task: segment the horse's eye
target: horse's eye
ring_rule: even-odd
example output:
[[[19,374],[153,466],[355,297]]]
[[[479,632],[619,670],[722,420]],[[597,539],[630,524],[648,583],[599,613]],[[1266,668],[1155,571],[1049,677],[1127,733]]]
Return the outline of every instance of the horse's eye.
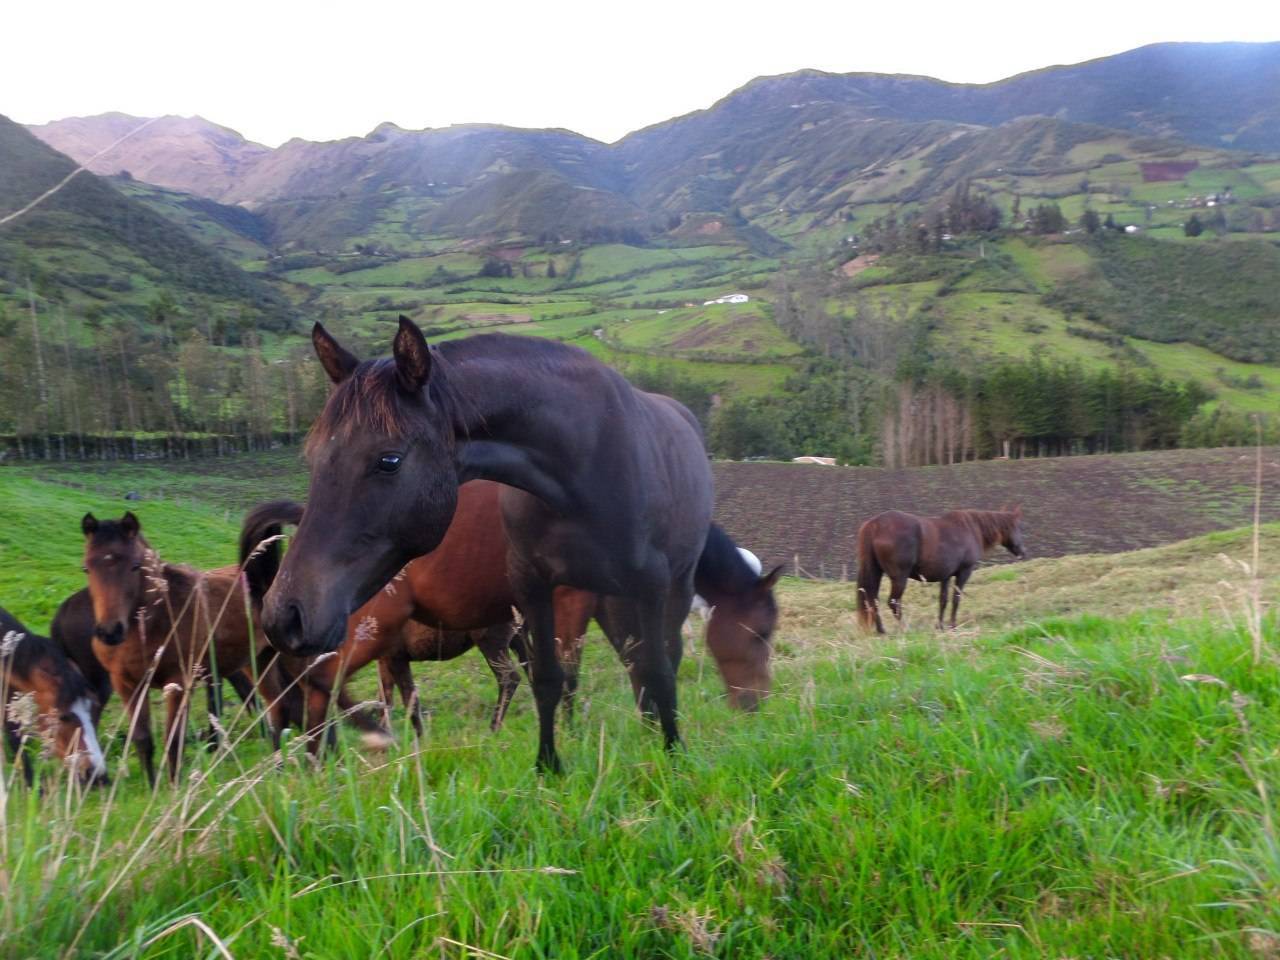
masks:
[[[131,565],[131,571],[135,571],[135,572],[140,570],[142,566],[141,562]]]
[[[402,461],[401,455],[396,454],[385,454],[377,461],[377,470],[382,473],[391,474],[396,472],[400,468]]]

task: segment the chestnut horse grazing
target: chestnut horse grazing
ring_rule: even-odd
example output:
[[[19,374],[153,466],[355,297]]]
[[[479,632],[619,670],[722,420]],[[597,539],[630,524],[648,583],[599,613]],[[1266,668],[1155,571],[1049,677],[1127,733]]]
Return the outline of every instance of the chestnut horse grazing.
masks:
[[[518,635],[512,637],[511,609],[517,598],[506,568],[506,539],[500,507],[501,484],[479,480],[460,486],[455,516],[438,549],[410,563],[348,621],[348,633],[336,656],[306,668],[291,660],[288,669],[302,673],[301,684],[307,691],[312,731],[323,721],[334,685],[377,658],[384,698],[393,684],[399,688],[417,730],[421,730],[409,662],[451,659],[477,645],[498,680],[499,696],[491,728],[498,729],[519,680],[507,650],[514,645],[523,660],[525,655]],[[712,603],[706,638],[734,705],[749,710],[769,691],[770,640],[778,617],[772,591],[781,567],[762,578],[722,530],[713,524],[695,571],[695,585]],[[593,593],[562,586],[553,591],[555,634],[565,675],[565,708],[571,714],[578,682],[582,643],[592,618],[598,618],[632,677],[640,701],[641,685],[632,648],[635,626],[624,602],[609,601],[608,608],[618,608],[611,619]],[[246,518],[245,531],[277,529],[272,524],[300,522],[303,507],[290,501],[276,501],[256,507]],[[678,665],[683,650],[678,633],[667,655]],[[258,545],[242,538],[239,556],[248,558]]]
[[[150,726],[149,688],[163,689],[166,706],[165,741],[170,778],[176,778],[181,758],[190,695],[197,682],[214,672],[223,677],[268,659],[264,635],[248,612],[244,580],[250,577],[251,569],[234,566],[203,572],[162,562],[143,538],[138,518],[130,512],[119,520],[99,521],[89,513],[81,520],[85,541],[84,561],[95,618],[94,654],[107,671],[131,718],[130,734],[150,783],[154,784],[154,747]],[[271,673],[265,670],[259,686],[269,703],[276,704],[278,699]]]
[[[1000,545],[1019,558],[1025,558],[1021,527],[1022,508],[1007,511],[955,510],[937,517],[921,517],[897,511],[887,511],[863,523],[857,535],[859,620],[869,629],[873,624],[879,633],[885,633],[877,604],[882,576],[889,576],[891,587],[889,603],[899,623],[902,619],[901,601],[908,579],[940,583],[938,629],[944,626],[949,580],[953,577],[955,585],[951,615],[951,628],[956,626],[957,611],[963,589],[977,564],[988,551]]]
[[[23,694],[32,693],[39,715],[38,721],[53,727],[54,746],[58,754],[69,762],[83,783],[106,782],[106,764],[97,738],[94,717],[95,698],[81,674],[51,640],[31,632],[7,611],[0,609],[0,716],[4,721],[6,744],[12,752],[20,752],[25,780],[30,785],[34,779],[30,758],[22,746],[22,733],[19,723],[10,710],[12,698]]]
[[[634,663],[670,747],[678,742],[675,677],[667,649],[690,609],[695,568],[710,524],[713,495],[710,469],[697,421],[684,407],[667,397],[644,393],[582,349],[539,338],[489,334],[429,346],[416,325],[402,316],[390,359],[359,362],[317,323],[312,342],[334,388],[306,444],[311,470],[308,509],[263,606],[262,623],[277,650],[297,656],[333,651],[344,641],[349,617],[410,561],[437,548],[450,527],[461,482],[479,478],[502,482],[501,509],[508,540],[507,572],[532,638],[530,670],[539,717],[539,767],[559,770],[553,729],[564,680],[556,648],[552,591],[562,585],[629,599],[634,605]]]
[[[285,670],[297,676],[306,702],[305,728],[311,734],[310,751],[318,751],[331,697],[356,672],[377,659],[385,703],[392,685],[399,689],[417,732],[422,733],[420,713],[409,664],[413,661],[454,659],[476,646],[494,674],[500,691],[490,727],[499,729],[520,678],[510,655],[514,640],[523,659],[523,644],[516,639],[513,609],[515,599],[505,575],[506,543],[501,534],[497,484],[476,481],[459,490],[459,511],[438,550],[409,563],[348,620],[346,636],[335,656],[309,661],[299,657],[285,657]],[[303,516],[303,505],[290,501],[273,501],[257,506],[246,517],[239,552],[243,562],[256,553],[273,563],[277,547],[260,548],[257,536],[273,536],[283,524],[299,524]],[[257,601],[272,583],[266,574],[250,584]],[[496,538],[491,528],[499,525]]]

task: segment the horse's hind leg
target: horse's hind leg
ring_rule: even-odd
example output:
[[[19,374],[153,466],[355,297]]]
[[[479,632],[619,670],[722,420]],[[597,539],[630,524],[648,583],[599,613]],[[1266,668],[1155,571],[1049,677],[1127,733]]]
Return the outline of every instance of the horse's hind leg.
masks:
[[[894,577],[891,581],[891,588],[889,600],[889,604],[899,625],[903,624],[902,598],[905,592],[907,581],[906,577]]]
[[[382,723],[389,730],[392,725],[392,713],[394,705],[395,687],[395,678],[386,658],[380,658],[377,663],[378,677],[378,700],[381,705]]]
[[[567,720],[572,721],[574,717],[576,697],[580,676],[581,657],[589,622],[597,607],[597,600],[594,594],[560,587],[554,593],[556,628],[562,666],[565,672],[564,711]]]
[[[224,705],[220,678],[216,680],[211,673],[205,679],[208,725],[207,731],[196,738],[206,740],[207,749],[213,751],[217,749],[220,741],[219,728],[215,721],[221,719]]]
[[[973,567],[966,567],[960,569],[955,576],[955,585],[953,593],[951,617],[950,624],[951,628],[955,629],[957,625],[957,613],[962,593],[972,573]]]
[[[380,684],[386,688],[388,709],[390,707],[391,683],[399,692],[404,706],[409,715],[416,736],[420,738],[423,734],[423,723],[421,713],[421,700],[415,684],[408,656],[398,654],[384,658],[379,661]]]
[[[502,727],[510,703],[519,684],[519,672],[510,654],[512,644],[513,627],[509,624],[486,628],[478,645],[498,684],[498,697],[491,721],[491,731],[496,732]]]

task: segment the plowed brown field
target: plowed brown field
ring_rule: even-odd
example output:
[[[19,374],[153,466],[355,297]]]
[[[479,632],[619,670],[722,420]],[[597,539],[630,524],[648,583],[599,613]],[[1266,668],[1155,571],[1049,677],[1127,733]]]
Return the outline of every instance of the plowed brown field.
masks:
[[[771,463],[716,463],[717,518],[737,540],[760,555],[766,564],[786,563],[791,574],[796,556],[804,573],[839,578],[844,564],[853,575],[857,529],[864,520],[890,508],[931,515],[955,508],[997,509],[1010,504],[1023,504],[1028,554],[1039,557],[1084,553],[1109,553],[1159,545],[1252,522],[1256,460],[1254,450],[1237,448],[1010,461],[988,461],[945,467],[907,469],[849,468]],[[1262,520],[1280,520],[1280,448],[1263,449]]]

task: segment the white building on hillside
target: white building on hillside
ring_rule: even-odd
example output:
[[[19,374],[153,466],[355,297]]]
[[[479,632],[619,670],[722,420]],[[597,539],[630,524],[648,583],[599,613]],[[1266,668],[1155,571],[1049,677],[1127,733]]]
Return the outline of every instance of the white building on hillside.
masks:
[[[705,301],[703,305],[707,306],[721,304],[733,304],[748,303],[750,298],[747,294],[735,293],[733,294],[728,294],[712,300]]]

